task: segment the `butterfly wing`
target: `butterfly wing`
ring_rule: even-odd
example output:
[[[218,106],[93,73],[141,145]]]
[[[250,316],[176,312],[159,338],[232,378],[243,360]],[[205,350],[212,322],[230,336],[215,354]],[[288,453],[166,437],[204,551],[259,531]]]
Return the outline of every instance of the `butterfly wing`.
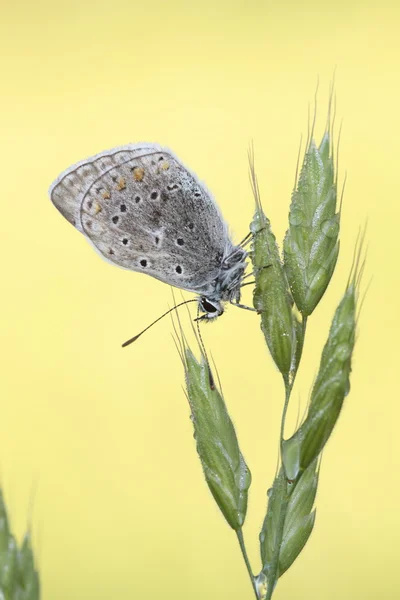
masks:
[[[157,145],[130,145],[105,152],[71,167],[61,175],[50,188],[51,199],[60,212],[79,230],[85,234],[105,258],[124,268],[146,273],[171,285],[206,295],[212,283],[218,275],[223,257],[232,249],[226,226],[212,197],[192,172],[187,170],[171,152]]]

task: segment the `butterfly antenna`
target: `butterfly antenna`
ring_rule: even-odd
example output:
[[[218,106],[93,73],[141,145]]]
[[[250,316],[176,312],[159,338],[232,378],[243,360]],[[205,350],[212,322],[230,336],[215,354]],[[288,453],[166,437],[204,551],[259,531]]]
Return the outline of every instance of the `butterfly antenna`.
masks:
[[[136,341],[139,337],[159,321],[173,311],[177,309],[181,306],[187,304],[191,302],[198,302],[198,300],[196,299],[190,299],[192,300],[187,300],[176,305],[167,311],[159,317],[154,321],[138,334],[133,337],[122,344],[122,347],[125,347]]]

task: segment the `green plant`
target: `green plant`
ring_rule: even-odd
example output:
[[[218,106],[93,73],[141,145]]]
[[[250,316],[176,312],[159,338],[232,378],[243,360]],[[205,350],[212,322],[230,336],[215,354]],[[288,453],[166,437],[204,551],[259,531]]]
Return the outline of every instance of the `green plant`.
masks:
[[[321,453],[336,423],[349,388],[349,379],[355,338],[358,291],[362,267],[360,263],[362,243],[356,248],[355,261],[344,294],[335,312],[320,361],[319,371],[312,390],[306,417],[290,439],[284,439],[285,420],[291,394],[301,359],[308,319],[320,301],[332,277],[338,256],[340,213],[337,209],[337,179],[332,146],[331,124],[329,119],[321,143],[317,146],[311,134],[290,206],[289,223],[281,256],[269,221],[262,210],[252,151],[249,156],[251,182],[256,204],[255,215],[250,227],[252,235],[251,257],[255,276],[254,305],[261,319],[261,328],[271,355],[283,378],[284,398],[280,430],[280,469],[268,493],[268,505],[260,536],[261,572],[254,576],[247,556],[242,529],[245,519],[251,475],[240,450],[236,434],[221,392],[215,385],[208,361],[202,349],[202,360],[197,361],[182,334],[180,350],[185,370],[187,394],[190,405],[198,452],[206,480],[214,498],[228,523],[236,533],[257,600],[270,600],[279,578],[292,564],[305,545],[314,527],[316,513],[313,507],[317,489]]]
[[[15,537],[11,534],[6,509],[2,492],[0,491],[0,600],[39,600],[40,596],[40,589],[39,576],[35,566],[33,553],[32,551],[29,531],[24,538],[21,547],[18,547]]]

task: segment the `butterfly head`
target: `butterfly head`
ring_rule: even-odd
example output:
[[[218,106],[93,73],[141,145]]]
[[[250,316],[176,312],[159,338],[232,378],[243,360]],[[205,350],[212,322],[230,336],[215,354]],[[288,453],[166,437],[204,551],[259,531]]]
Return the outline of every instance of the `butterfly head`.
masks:
[[[246,267],[247,252],[239,247],[234,247],[224,259],[222,262],[220,271],[217,277],[213,282],[211,289],[199,298],[199,309],[203,314],[199,320],[212,320],[224,313],[223,303],[236,301],[239,302],[240,298],[240,289],[243,277]]]

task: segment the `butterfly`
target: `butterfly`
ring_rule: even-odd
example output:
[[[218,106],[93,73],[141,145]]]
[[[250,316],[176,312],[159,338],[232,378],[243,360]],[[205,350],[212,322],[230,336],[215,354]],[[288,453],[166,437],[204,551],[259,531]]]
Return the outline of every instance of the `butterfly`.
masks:
[[[247,265],[247,253],[243,246],[248,237],[239,245],[233,245],[227,226],[214,199],[195,174],[188,170],[171,151],[154,144],[129,144],[103,152],[69,167],[51,185],[49,193],[52,202],[65,218],[88,239],[104,258],[120,267],[147,274],[168,284],[197,294],[198,309],[202,314],[199,320],[216,318],[224,313],[223,304],[228,302],[247,309],[240,302],[240,290]]]

